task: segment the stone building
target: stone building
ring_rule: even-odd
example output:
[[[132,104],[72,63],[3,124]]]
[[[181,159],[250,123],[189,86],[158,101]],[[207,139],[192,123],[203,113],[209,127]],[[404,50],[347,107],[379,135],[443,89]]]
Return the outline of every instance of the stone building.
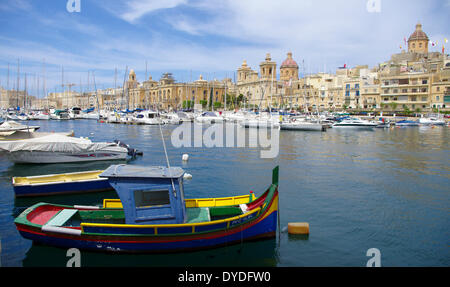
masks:
[[[425,32],[422,30],[422,26],[419,22],[416,26],[416,30],[411,35],[408,40],[408,52],[410,53],[414,53],[427,54],[428,52],[429,39]]]
[[[292,56],[292,52],[288,52],[290,53],[287,53],[287,59],[285,59],[280,67],[280,81],[288,82],[291,81],[298,81],[299,77],[299,67],[297,63],[293,58]]]

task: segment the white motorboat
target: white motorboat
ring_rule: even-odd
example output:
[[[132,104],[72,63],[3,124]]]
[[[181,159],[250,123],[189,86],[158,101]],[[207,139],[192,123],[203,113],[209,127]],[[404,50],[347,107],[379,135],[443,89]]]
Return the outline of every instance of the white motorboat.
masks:
[[[20,130],[5,134],[0,132],[0,141],[12,141],[25,140],[34,138],[38,138],[57,134],[67,136],[74,136],[74,131],[57,133],[51,132],[53,133],[47,132],[39,132],[23,130]]]
[[[150,125],[154,125],[165,124],[165,121],[161,118],[159,113],[154,111],[143,111],[136,114],[132,119],[133,122],[137,124]]]
[[[10,113],[6,116],[7,121],[8,120],[16,121],[20,119],[19,118],[18,115]]]
[[[192,122],[194,121],[194,117],[192,113],[188,113],[180,111],[178,112],[177,113],[177,114],[179,118],[182,122]]]
[[[177,113],[168,113],[161,116],[163,116],[165,121],[169,124],[173,124],[177,125],[182,123],[183,122]]]
[[[11,135],[15,132],[20,131],[24,131],[33,132],[39,129],[41,127],[37,126],[30,126],[21,124],[14,121],[6,121],[0,125],[0,135],[5,136]]]
[[[280,129],[283,130],[308,131],[326,131],[326,126],[321,124],[321,123],[305,121],[289,121],[287,122],[282,122],[280,125]]]
[[[369,121],[356,118],[348,118],[334,124],[333,123],[333,128],[344,128],[363,129],[370,129],[374,128],[378,126],[378,123],[372,122]]]
[[[109,113],[106,118],[106,122],[111,123],[120,123],[121,114],[118,113],[118,112],[112,111],[114,112],[109,112]]]
[[[239,122],[240,126],[246,128],[279,128],[280,124],[278,120],[272,119],[260,118],[257,118],[253,119],[247,119]]]
[[[430,117],[426,118],[424,117],[419,119],[419,124],[424,125],[444,125],[446,124],[444,120],[439,119],[436,117]]]
[[[42,112],[37,112],[30,116],[31,119],[34,120],[48,120],[50,119],[50,115],[48,113]]]
[[[81,117],[82,119],[95,120],[99,120],[100,118],[100,114],[97,112],[90,112],[88,113],[82,113]]]
[[[38,164],[63,163],[116,160],[126,160],[133,150],[120,143],[114,142],[102,142],[96,143],[84,138],[76,138],[58,134],[53,134],[46,136],[16,141],[0,141],[0,151],[11,161],[15,163],[33,163]]]
[[[17,120],[22,121],[26,121],[30,120],[30,118],[27,114],[23,113],[18,115],[17,116]]]
[[[55,120],[70,120],[70,118],[69,113],[65,110],[57,110],[50,114],[50,119]]]
[[[239,111],[238,112],[226,113],[224,116],[225,120],[231,122],[240,122],[246,119],[246,115],[243,112]]]
[[[224,118],[220,116],[219,116],[214,112],[205,112],[195,118],[195,122],[196,121],[200,123],[210,123],[208,124],[220,123],[224,121]]]
[[[72,107],[69,111],[69,117],[72,119],[83,119],[83,116],[81,108],[77,107]]]

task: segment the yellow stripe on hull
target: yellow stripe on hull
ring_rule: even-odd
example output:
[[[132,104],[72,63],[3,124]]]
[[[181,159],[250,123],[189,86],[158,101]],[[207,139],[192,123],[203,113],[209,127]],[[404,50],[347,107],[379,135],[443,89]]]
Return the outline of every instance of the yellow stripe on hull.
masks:
[[[100,178],[99,175],[104,171],[100,170],[92,171],[72,173],[58,174],[40,176],[24,177],[13,177],[13,185],[18,186],[38,184],[47,184],[67,182],[95,180]]]
[[[262,206],[244,214],[225,219],[206,222],[195,223],[179,224],[168,224],[146,225],[124,224],[110,224],[88,223],[81,223],[81,228],[84,233],[83,227],[98,227],[133,228],[155,228],[155,234],[157,234],[158,228],[170,228],[187,227],[191,227],[194,231],[196,226],[200,226],[211,225],[221,223],[227,223],[227,226],[229,226],[230,222],[246,217],[249,215],[256,213],[258,216],[262,209]],[[258,219],[259,222],[264,219],[270,215],[274,212],[278,210],[278,194],[276,194],[270,207],[262,218]],[[116,199],[104,199],[104,206],[116,206],[121,205],[120,200]],[[216,198],[214,202],[217,204],[223,204],[221,203],[229,202],[230,198]],[[247,203],[249,203],[250,195],[233,197],[237,199],[235,200],[241,201],[245,197],[247,198]],[[194,202],[198,202],[198,199],[193,199],[191,203]],[[254,198],[253,193],[251,196]],[[221,199],[225,199],[222,202]],[[214,205],[219,206],[221,205]]]
[[[186,208],[207,207],[216,207],[236,205],[243,204],[247,204],[252,201],[256,199],[255,194],[247,195],[233,197],[215,198],[190,199],[185,199]],[[103,208],[109,208],[118,209],[123,208],[122,204],[120,199],[104,199],[103,204]]]
[[[86,227],[106,227],[127,228],[171,228],[186,227],[190,227],[194,228],[197,226],[211,225],[214,224],[229,222],[245,217],[254,213],[259,213],[261,210],[261,206],[252,211],[241,215],[225,219],[213,221],[196,223],[180,224],[169,224],[147,225],[125,224],[112,224],[90,223],[81,223],[81,228]]]

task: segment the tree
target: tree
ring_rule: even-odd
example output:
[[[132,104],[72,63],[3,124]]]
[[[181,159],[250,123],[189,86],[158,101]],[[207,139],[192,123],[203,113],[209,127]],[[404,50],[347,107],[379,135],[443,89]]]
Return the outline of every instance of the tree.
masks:
[[[397,103],[393,102],[392,102],[389,104],[393,112],[394,111],[395,111],[398,105]]]
[[[240,94],[237,98],[237,105],[240,106],[241,106],[241,102],[242,103],[244,99],[244,95],[242,94]]]
[[[409,116],[410,115],[413,113],[408,107],[408,106],[405,105],[403,109],[404,109],[405,114]]]
[[[199,102],[202,106],[202,108],[206,108],[208,103],[206,100],[200,100]]]

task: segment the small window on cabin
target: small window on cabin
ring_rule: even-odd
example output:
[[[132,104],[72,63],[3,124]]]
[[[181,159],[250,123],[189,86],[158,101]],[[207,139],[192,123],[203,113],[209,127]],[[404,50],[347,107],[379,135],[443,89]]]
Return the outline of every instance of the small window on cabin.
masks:
[[[134,191],[135,203],[136,208],[143,208],[160,205],[169,205],[170,203],[170,198],[169,191],[170,190],[167,189],[163,190],[136,190]]]

